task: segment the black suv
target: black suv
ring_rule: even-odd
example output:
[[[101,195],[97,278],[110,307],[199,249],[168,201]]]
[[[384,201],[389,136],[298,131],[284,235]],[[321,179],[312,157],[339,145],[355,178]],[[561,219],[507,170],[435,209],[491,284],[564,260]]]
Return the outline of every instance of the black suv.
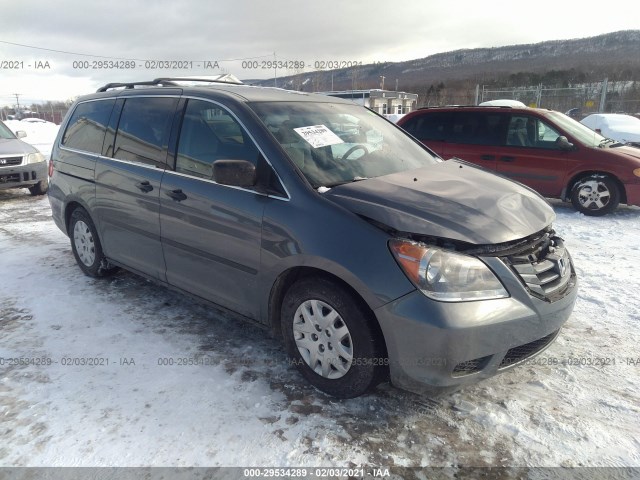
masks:
[[[577,291],[576,275],[568,251],[553,230],[554,211],[536,192],[457,159],[445,162],[390,122],[365,108],[340,99],[277,89],[179,79],[159,79],[149,82],[108,85],[78,100],[69,111],[52,151],[50,198],[54,221],[69,237],[79,267],[90,276],[105,276],[120,266],[177,290],[224,307],[267,326],[282,337],[293,362],[314,386],[337,397],[356,397],[388,377],[397,386],[418,392],[474,382],[513,366],[544,350],[555,338],[572,311]]]

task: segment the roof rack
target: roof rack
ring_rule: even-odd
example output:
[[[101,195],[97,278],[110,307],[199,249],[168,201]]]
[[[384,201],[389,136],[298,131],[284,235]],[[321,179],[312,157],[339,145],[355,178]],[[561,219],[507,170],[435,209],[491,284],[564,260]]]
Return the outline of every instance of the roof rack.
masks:
[[[498,108],[508,109],[517,108],[523,108],[521,107],[517,107],[501,105],[443,105],[439,105],[437,106],[418,107],[417,110],[431,109],[446,108]]]
[[[119,88],[132,89],[138,86],[180,86],[180,84],[175,82],[192,82],[217,83],[243,85],[243,83],[231,75],[227,74],[223,75],[220,75],[219,78],[201,78],[179,77],[162,77],[149,81],[118,83],[109,83],[98,89],[97,92],[105,92],[110,89]]]

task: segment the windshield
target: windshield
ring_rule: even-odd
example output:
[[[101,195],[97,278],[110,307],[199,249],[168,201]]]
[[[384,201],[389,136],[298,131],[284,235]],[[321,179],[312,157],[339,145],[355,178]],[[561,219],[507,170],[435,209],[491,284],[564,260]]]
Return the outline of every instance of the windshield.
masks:
[[[606,138],[582,124],[567,116],[559,112],[549,112],[548,115],[558,125],[566,132],[580,142],[588,146],[595,147],[599,146]]]
[[[5,139],[15,139],[16,137],[6,125],[0,121],[0,138]]]
[[[400,130],[374,113],[359,105],[303,102],[263,102],[250,104],[291,159],[299,168],[314,188],[329,187],[362,179],[376,177],[431,165],[440,161]]]

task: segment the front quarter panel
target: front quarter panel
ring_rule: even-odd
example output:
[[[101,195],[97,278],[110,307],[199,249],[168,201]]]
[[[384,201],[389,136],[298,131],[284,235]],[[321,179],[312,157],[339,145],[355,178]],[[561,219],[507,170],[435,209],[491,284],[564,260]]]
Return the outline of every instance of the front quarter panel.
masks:
[[[326,200],[319,193],[311,192],[307,195],[297,196],[296,201],[273,201],[266,207],[263,222],[262,249],[262,315],[266,319],[271,288],[282,273],[294,267],[312,267],[337,276],[357,291],[372,310],[415,289],[396,263],[388,247],[389,235],[352,213]]]

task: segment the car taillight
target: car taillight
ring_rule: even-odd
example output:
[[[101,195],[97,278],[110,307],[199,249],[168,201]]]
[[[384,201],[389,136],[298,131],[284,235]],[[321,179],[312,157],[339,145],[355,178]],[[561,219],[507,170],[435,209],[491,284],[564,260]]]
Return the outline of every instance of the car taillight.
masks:
[[[48,172],[48,176],[51,178],[54,172],[54,164],[52,159],[49,160]]]

